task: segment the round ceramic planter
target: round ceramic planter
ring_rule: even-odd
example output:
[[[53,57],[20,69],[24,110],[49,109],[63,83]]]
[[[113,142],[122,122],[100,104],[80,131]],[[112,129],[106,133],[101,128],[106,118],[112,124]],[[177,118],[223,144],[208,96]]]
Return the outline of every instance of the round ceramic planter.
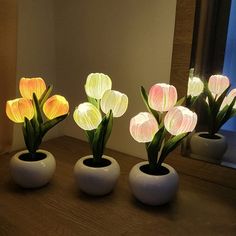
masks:
[[[190,156],[194,158],[204,160],[215,163],[220,163],[221,160],[223,156],[227,149],[227,143],[226,138],[222,135],[217,133],[216,136],[219,138],[215,139],[211,139],[203,137],[202,136],[203,134],[207,134],[207,132],[199,132],[194,134],[191,138],[190,143],[190,149],[191,153]]]
[[[120,174],[120,169],[119,165],[116,160],[108,156],[103,155],[105,156],[102,157],[110,162],[107,166],[101,167],[92,167],[85,164],[85,160],[92,159],[92,155],[89,156],[86,156],[79,159],[76,164],[75,163],[74,170],[75,178],[79,188],[84,192],[91,195],[98,196],[105,195],[111,192],[113,189],[117,181]]]
[[[43,159],[34,161],[22,160],[21,158],[23,154],[27,154],[29,152],[26,150],[17,153],[13,156],[10,162],[10,169],[12,177],[15,182],[16,183],[22,187],[27,188],[36,188],[41,187],[48,183],[52,177],[55,171],[56,165],[56,163],[54,157],[50,152],[43,150],[36,151],[45,154],[45,156]]]
[[[153,175],[144,173],[140,168],[148,163],[147,161],[136,164],[131,170],[129,176],[129,181],[132,192],[137,199],[143,203],[149,205],[161,205],[166,203],[170,201],[175,195],[178,189],[178,185],[179,179],[178,175],[174,168],[173,168],[167,164],[163,163],[162,166],[168,170],[166,174],[160,175]]]

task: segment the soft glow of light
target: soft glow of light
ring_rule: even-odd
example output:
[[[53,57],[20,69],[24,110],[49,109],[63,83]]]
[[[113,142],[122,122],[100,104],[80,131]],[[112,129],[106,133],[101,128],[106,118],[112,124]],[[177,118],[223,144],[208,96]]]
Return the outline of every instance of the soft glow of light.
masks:
[[[97,108],[92,104],[88,102],[87,102],[80,104],[75,110],[73,116],[73,117],[75,121],[79,127],[85,130],[91,130],[96,129],[101,122],[102,121],[102,117],[101,114]]]
[[[171,85],[163,83],[159,83],[152,86],[149,92],[148,98],[148,102],[151,108],[160,112],[167,111],[175,105],[177,101],[177,92],[175,87]]]
[[[107,90],[104,94],[101,100],[101,109],[106,115],[111,109],[114,117],[120,117],[126,112],[128,105],[128,97],[124,94],[118,91],[112,90]]]
[[[86,81],[85,88],[86,93],[89,97],[97,99],[101,99],[106,90],[110,90],[112,86],[112,84],[111,80],[109,76],[102,73],[92,73],[90,74],[89,74]]]
[[[51,120],[57,117],[68,113],[69,111],[69,104],[67,100],[63,96],[59,95],[53,95],[52,97],[48,98],[46,102],[44,103],[43,107],[43,111],[46,117]]]
[[[43,94],[46,89],[46,85],[43,79],[39,77],[35,78],[21,78],[19,85],[20,95],[21,93],[22,97],[29,99],[32,99],[33,95],[34,92],[39,100],[42,94]]]
[[[22,123],[24,122],[24,118],[26,117],[30,120],[33,118],[34,114],[34,110],[33,105],[30,99],[22,98],[18,98],[16,99],[7,101],[6,106],[6,113],[9,119],[16,123]]]
[[[188,132],[192,132],[194,129],[197,123],[197,117],[196,113],[193,112],[187,108],[182,106],[176,106],[169,110],[165,116],[164,121],[164,125],[167,130],[167,131],[173,135],[177,135]]]
[[[142,112],[134,116],[130,121],[130,132],[132,137],[138,142],[142,143],[151,142],[154,136],[158,130],[158,124],[155,118],[151,113],[146,112]]]
[[[193,97],[198,96],[203,92],[204,86],[204,85],[200,78],[196,77],[190,77],[188,81],[188,88],[187,95],[191,95]]]
[[[221,94],[225,91],[225,89],[229,87],[230,83],[230,82],[227,76],[219,75],[213,75],[211,76],[210,77],[208,83],[208,87],[212,94],[216,95],[217,96]]]

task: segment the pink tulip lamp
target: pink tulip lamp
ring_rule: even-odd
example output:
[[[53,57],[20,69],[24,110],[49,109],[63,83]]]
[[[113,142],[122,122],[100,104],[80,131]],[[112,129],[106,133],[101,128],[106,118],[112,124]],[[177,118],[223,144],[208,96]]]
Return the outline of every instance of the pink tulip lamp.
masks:
[[[204,93],[205,97],[202,98],[202,102],[204,110],[205,117],[204,118],[207,122],[206,131],[198,132],[193,135],[190,141],[190,156],[198,159],[202,159],[211,162],[216,163],[220,163],[223,156],[227,148],[227,144],[226,140],[224,136],[218,133],[221,127],[231,118],[236,115],[236,88],[229,91],[230,87],[230,82],[227,76],[220,75],[213,75],[209,78],[208,83],[204,83]]]
[[[87,78],[85,86],[85,90],[88,98],[88,102],[81,103],[75,110],[73,116],[76,123],[80,128],[84,130],[88,139],[92,151],[92,155],[86,156],[79,159],[75,165],[74,170],[75,178],[79,188],[84,192],[91,195],[105,195],[112,191],[116,183],[120,173],[120,169],[119,165],[114,158],[104,155],[104,149],[112,130],[113,117],[121,117],[126,112],[128,105],[128,97],[124,94],[118,91],[111,89],[112,83],[110,77],[102,73],[91,73]]]
[[[133,117],[130,121],[130,134],[137,142],[145,144],[149,160],[139,163],[133,167],[129,175],[129,180],[131,189],[135,197],[142,202],[149,205],[159,205],[164,204],[171,200],[177,191],[178,185],[178,175],[175,170],[171,166],[164,163],[165,159],[195,127],[197,122],[197,114],[185,107],[178,105],[177,98],[177,92],[175,87],[171,85],[163,83],[159,83],[152,86],[148,94],[142,86],[141,91],[142,97],[149,112],[142,112]]]
[[[47,86],[42,78],[21,78],[19,85],[20,94],[23,97],[7,101],[6,106],[6,113],[9,119],[16,123],[21,123],[23,132],[24,139],[27,150],[21,151],[15,154],[11,159],[10,166],[12,176],[15,182],[21,186],[27,188],[33,188],[40,187],[48,183],[54,173],[56,165],[53,155],[48,151],[39,149],[39,147],[45,134],[57,124],[65,119],[68,115],[69,109],[69,105],[66,99],[62,96],[56,95],[49,97],[52,90],[52,86]]]

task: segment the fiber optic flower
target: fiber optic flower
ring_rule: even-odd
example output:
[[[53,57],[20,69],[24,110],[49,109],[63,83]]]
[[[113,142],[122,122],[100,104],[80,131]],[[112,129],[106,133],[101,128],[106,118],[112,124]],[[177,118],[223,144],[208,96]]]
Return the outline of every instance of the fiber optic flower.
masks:
[[[130,132],[132,137],[138,142],[142,143],[151,142],[154,136],[158,130],[159,129],[158,126],[157,122],[155,118],[151,113],[147,112],[140,112],[140,113],[133,117],[130,121]]]
[[[36,78],[21,78],[19,85],[20,95],[21,93],[22,97],[29,99],[32,99],[33,95],[34,92],[39,100],[40,98],[46,89],[46,85],[43,79],[39,77]]]
[[[48,100],[44,103],[43,107],[43,111],[46,117],[51,120],[55,118],[63,115],[68,113],[69,111],[69,104],[67,100],[63,96],[59,95],[54,95],[47,99]]]
[[[159,83],[152,86],[149,92],[148,98],[148,102],[151,108],[157,111],[158,111],[162,112],[167,111],[175,105],[177,101],[177,92],[175,87],[171,85],[163,83]]]
[[[164,118],[164,125],[167,130],[167,131],[173,135],[178,135],[183,133],[192,132],[194,129],[197,123],[197,117],[196,113],[193,112],[187,108],[182,106],[176,106],[169,110]]]
[[[6,113],[9,119],[16,123],[23,123],[25,117],[29,119],[30,120],[33,118],[34,114],[34,109],[31,100],[24,98],[18,98],[16,99],[7,101],[6,106]]]
[[[77,107],[74,112],[73,117],[77,125],[81,128],[85,130],[92,130],[96,129],[101,122],[102,121],[102,117],[100,111],[92,104],[88,102],[84,102]]]
[[[112,84],[111,80],[109,76],[102,73],[92,73],[90,74],[89,74],[86,81],[85,88],[86,94],[90,97],[97,99],[101,99],[106,90],[110,90],[112,86]]]
[[[208,87],[211,93],[216,95],[217,96],[223,93],[227,87],[228,88],[230,86],[230,82],[227,76],[219,75],[214,75],[210,76],[208,83]]]
[[[204,87],[204,85],[200,78],[196,77],[192,77],[192,78],[190,77],[188,81],[188,89],[187,93],[188,97],[189,95],[193,97],[199,96],[203,91]]]
[[[101,100],[101,109],[106,115],[111,109],[114,117],[120,117],[126,112],[128,105],[128,98],[125,94],[118,91],[112,90],[107,90],[104,94]]]

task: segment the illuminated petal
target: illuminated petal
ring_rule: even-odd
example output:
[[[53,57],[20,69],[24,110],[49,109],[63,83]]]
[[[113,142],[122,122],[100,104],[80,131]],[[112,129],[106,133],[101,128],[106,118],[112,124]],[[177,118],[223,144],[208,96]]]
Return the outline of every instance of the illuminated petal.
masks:
[[[50,120],[62,115],[67,114],[69,111],[69,104],[65,97],[59,95],[55,95],[51,97],[44,103],[43,108],[44,113],[47,118],[50,119]]]
[[[225,89],[229,87],[230,83],[228,77],[221,75],[212,75],[209,79],[208,83],[208,87],[211,92],[212,93],[218,96],[218,95],[222,94],[225,90]]]
[[[7,101],[6,106],[6,113],[9,119],[17,123],[22,123],[24,122],[24,118],[26,117],[30,120],[33,118],[34,114],[34,109],[31,100],[24,98],[18,98],[16,99]]]
[[[110,77],[102,73],[92,73],[90,74],[89,74],[86,81],[85,88],[86,94],[90,97],[97,99],[101,99],[105,91],[111,89],[112,83]]]
[[[203,92],[204,86],[204,85],[200,78],[196,77],[191,77],[193,78],[189,78],[188,83],[188,88],[187,95],[191,95],[193,97],[198,96]]]
[[[92,104],[88,102],[87,102],[80,104],[75,110],[73,116],[73,117],[75,121],[79,127],[85,130],[91,130],[96,129],[101,122],[102,121],[102,117],[101,114],[97,108]]]
[[[164,119],[164,124],[167,131],[173,135],[178,135],[184,133],[193,131],[197,123],[197,117],[196,113],[193,112],[187,108],[182,106],[176,106],[178,107],[174,107],[168,111]]]
[[[128,97],[124,94],[118,91],[112,90],[107,90],[104,94],[101,100],[101,110],[105,113],[107,114],[111,109],[113,113],[114,118],[115,117],[120,117],[126,112],[128,105]]]
[[[159,83],[152,86],[149,92],[148,98],[148,102],[151,108],[160,112],[167,111],[175,105],[177,101],[177,92],[175,87],[174,86],[163,83]]]
[[[229,105],[231,104],[233,100],[236,96],[236,87],[234,90],[233,88],[227,96],[225,100],[226,100],[226,104]],[[236,108],[236,102],[234,105],[234,108]]]
[[[46,85],[43,79],[39,77],[37,78],[21,78],[19,85],[20,95],[21,93],[22,97],[29,99],[32,99],[33,95],[34,92],[39,100],[40,98],[46,89]]]
[[[138,142],[144,143],[149,142],[151,142],[154,136],[158,130],[158,124],[155,118],[151,113],[146,112],[142,112],[138,114],[130,120],[130,132],[132,137]]]

